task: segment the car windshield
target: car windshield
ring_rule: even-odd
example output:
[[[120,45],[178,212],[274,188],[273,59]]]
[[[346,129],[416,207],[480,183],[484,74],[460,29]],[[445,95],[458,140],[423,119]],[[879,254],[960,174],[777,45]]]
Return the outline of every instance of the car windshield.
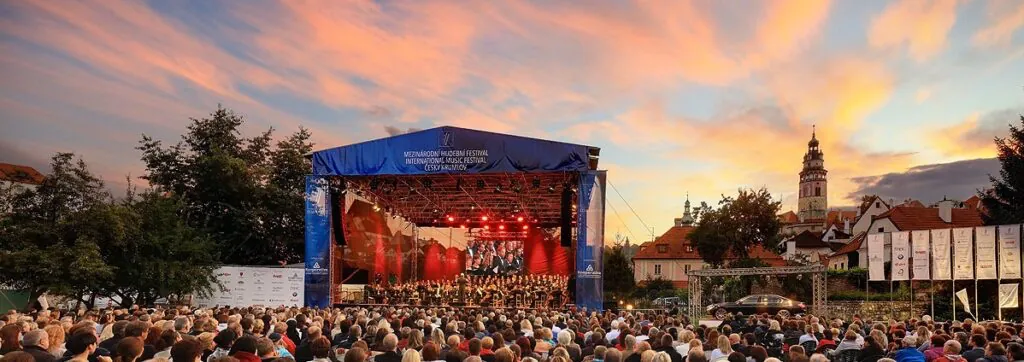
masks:
[[[759,300],[760,296],[748,296],[738,300],[737,303],[747,304],[748,303],[757,303]]]

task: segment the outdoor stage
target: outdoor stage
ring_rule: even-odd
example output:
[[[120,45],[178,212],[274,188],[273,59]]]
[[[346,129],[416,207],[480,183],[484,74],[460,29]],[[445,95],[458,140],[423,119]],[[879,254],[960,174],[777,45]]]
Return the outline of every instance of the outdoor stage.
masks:
[[[541,289],[552,284],[545,277],[560,278],[565,293],[575,296],[575,305],[600,310],[603,300],[604,191],[606,172],[597,169],[599,149],[594,147],[451,127],[442,127],[318,151],[312,153],[313,174],[306,178],[306,248],[305,305],[322,307],[341,303],[343,284],[365,284],[392,300],[405,300],[428,289],[432,297],[442,291],[454,296],[452,281],[467,275],[471,287],[489,297],[510,288],[536,293],[552,293]]]

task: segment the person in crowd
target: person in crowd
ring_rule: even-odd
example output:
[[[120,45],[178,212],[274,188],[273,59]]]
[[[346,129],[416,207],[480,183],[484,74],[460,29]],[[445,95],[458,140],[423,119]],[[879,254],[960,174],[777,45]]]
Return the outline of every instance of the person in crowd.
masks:
[[[256,353],[260,358],[262,362],[271,362],[279,357],[278,352],[277,346],[269,338],[265,337],[261,337],[257,339],[257,351]]]
[[[727,359],[729,355],[733,352],[732,343],[726,335],[719,335],[717,341],[717,348],[712,351],[708,359],[712,362],[719,362],[722,360]]]
[[[1003,344],[999,342],[989,342],[986,347],[985,352],[985,356],[981,358],[976,361],[987,362],[1008,362],[1006,350]]]
[[[98,349],[98,339],[95,333],[95,329],[89,332],[72,333],[66,344],[70,358],[66,361],[71,362],[86,362],[90,361],[90,356]],[[101,362],[111,362],[111,358],[104,356],[100,356],[96,359]]]
[[[43,328],[49,337],[48,350],[49,353],[58,358],[63,356],[66,351],[65,346],[65,330],[58,324],[50,324]],[[116,326],[117,322],[112,324]]]
[[[1008,344],[1006,346],[1008,358],[1010,361],[1017,362],[1024,362],[1024,344],[1015,341]]]
[[[243,335],[236,340],[234,342],[229,353],[230,356],[242,362],[260,362],[262,361],[257,354],[257,339],[250,335]]]
[[[966,361],[967,362],[974,362],[983,357],[985,357],[985,347],[987,343],[987,339],[985,335],[981,334],[974,334],[970,336],[969,343],[970,349],[961,353]]]
[[[14,351],[0,357],[0,362],[35,362],[34,357],[30,354],[26,352],[22,351]]]
[[[788,356],[787,362],[809,362],[809,359],[803,346],[797,345],[789,347]]]
[[[925,362],[925,356],[918,348],[918,341],[916,336],[905,336],[902,340],[902,346],[895,354],[895,360],[898,362]]]
[[[203,348],[202,343],[197,339],[192,338],[185,340],[180,340],[173,345],[170,352],[171,357],[170,360],[174,362],[200,362],[203,354]]]
[[[381,347],[382,353],[374,357],[374,362],[402,362],[403,356],[396,350],[398,342],[397,336],[393,334],[389,334],[383,338]],[[476,343],[480,343],[478,339]]]
[[[164,359],[170,359],[170,351],[172,346],[177,342],[181,340],[180,334],[176,331],[172,329],[166,329],[161,332],[160,337],[154,346],[154,348],[158,351],[153,358]]]
[[[960,353],[961,351],[961,346],[960,342],[954,339],[946,342],[943,347],[943,355],[936,359],[935,362],[964,362],[966,361]]]
[[[206,362],[213,362],[218,359],[229,355],[233,345],[238,336],[237,336],[233,330],[225,329],[218,333],[216,337],[213,340],[216,347],[213,352],[208,358]]]
[[[41,329],[35,329],[24,334],[22,344],[23,350],[33,356],[36,362],[54,362],[58,359],[49,352],[49,337],[45,330]]]
[[[845,333],[843,341],[839,343],[839,344],[834,351],[834,353],[837,353],[848,350],[861,350],[861,345],[857,341],[857,336],[855,332],[851,330],[849,330]]]
[[[23,350],[21,343],[22,337],[23,327],[14,323],[10,323],[0,328],[0,351],[0,355],[6,355],[12,352]]]
[[[121,338],[119,342],[114,349],[112,355],[116,354],[116,356],[112,358],[115,362],[135,362],[139,360],[144,351],[144,343],[139,337],[127,337],[125,338]]]
[[[937,359],[942,356],[945,346],[946,339],[943,335],[937,334],[932,334],[930,338],[931,339],[930,344],[931,347],[924,351],[923,350],[927,362],[931,362]]]

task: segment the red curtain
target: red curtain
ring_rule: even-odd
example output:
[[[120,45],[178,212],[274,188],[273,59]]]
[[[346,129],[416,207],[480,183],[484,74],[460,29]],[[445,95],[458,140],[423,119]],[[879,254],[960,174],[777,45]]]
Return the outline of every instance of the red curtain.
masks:
[[[571,257],[571,253],[569,253],[569,248],[561,246],[558,238],[539,230],[531,230],[526,239],[524,245],[524,256],[526,273],[533,274],[543,274],[566,275],[570,275]]]

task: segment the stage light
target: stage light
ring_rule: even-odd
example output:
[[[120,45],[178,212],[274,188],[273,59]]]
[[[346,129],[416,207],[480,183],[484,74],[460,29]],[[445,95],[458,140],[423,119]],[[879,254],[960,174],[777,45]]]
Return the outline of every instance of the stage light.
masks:
[[[489,225],[485,225],[484,228],[485,230],[489,230]]]
[[[342,189],[344,190],[341,190],[340,194],[342,195],[346,195],[348,191],[347,189]]]
[[[499,225],[499,230],[504,230],[505,228],[505,226],[503,225]]]
[[[502,191],[501,186],[496,186],[494,190],[495,193],[501,193]]]
[[[447,218],[449,222],[454,222],[455,220],[455,218],[451,216],[448,216]]]
[[[522,228],[523,230],[527,230],[529,229],[529,225],[523,225]]]
[[[518,218],[517,216],[517,221],[519,222],[523,222],[524,220],[525,219],[521,216],[519,216]]]
[[[551,193],[555,192],[555,187],[553,186],[549,186],[548,188],[548,192]]]
[[[486,222],[489,219],[488,216],[485,215],[481,217],[481,220]]]
[[[459,228],[463,229],[465,229],[468,227],[464,224],[459,226],[461,227]]]
[[[373,205],[373,209],[375,212],[379,212],[381,210],[380,207],[376,204]]]

